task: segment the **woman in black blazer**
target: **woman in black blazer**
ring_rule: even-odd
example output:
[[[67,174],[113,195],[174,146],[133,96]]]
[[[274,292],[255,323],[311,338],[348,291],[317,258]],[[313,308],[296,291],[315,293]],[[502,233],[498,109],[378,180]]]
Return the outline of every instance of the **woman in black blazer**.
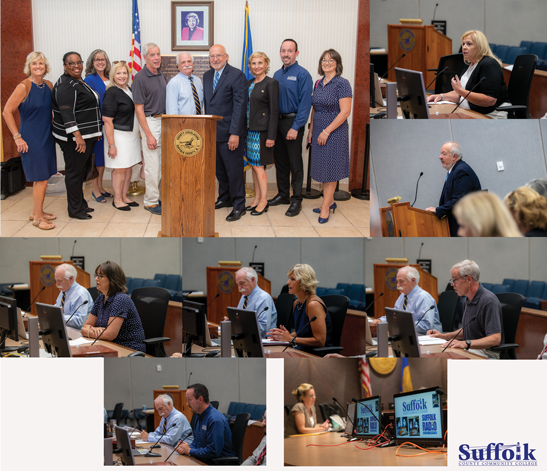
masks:
[[[504,79],[500,60],[492,52],[485,36],[481,31],[472,30],[463,34],[461,38],[464,61],[467,66],[464,70],[461,79],[456,76],[451,80],[453,91],[444,94],[432,95],[428,97],[428,102],[449,101],[455,103],[462,102],[461,107],[485,114],[490,114],[494,118],[506,118],[507,112],[495,112],[496,108],[504,104],[510,104],[508,92]],[[481,78],[486,79],[480,83]]]
[[[255,52],[249,58],[249,67],[255,79],[249,80],[249,99],[247,113],[247,119],[248,131],[246,140],[247,162],[251,165],[255,194],[252,204],[246,208],[254,217],[268,211],[267,190],[267,176],[265,170],[266,165],[273,164],[273,148],[277,131],[278,114],[279,83],[274,79],[267,76],[269,70],[270,60],[264,52]]]

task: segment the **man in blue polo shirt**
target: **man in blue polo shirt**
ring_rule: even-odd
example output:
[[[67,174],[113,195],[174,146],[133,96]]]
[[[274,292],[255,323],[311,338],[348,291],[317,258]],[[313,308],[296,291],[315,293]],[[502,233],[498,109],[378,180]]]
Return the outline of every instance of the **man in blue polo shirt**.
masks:
[[[208,389],[202,384],[197,383],[192,385],[188,386],[186,393],[187,404],[192,412],[197,414],[194,426],[194,441],[190,444],[184,441],[176,448],[177,453],[188,455],[206,463],[211,465],[211,460],[216,458],[235,457],[236,453],[232,445],[232,435],[227,421],[223,414],[210,405]]]
[[[290,204],[289,208],[284,215],[291,217],[297,216],[301,210],[302,198],[301,194],[303,181],[302,143],[305,128],[311,109],[311,98],[313,87],[313,82],[310,73],[300,66],[296,60],[299,54],[297,42],[292,39],[285,39],[281,45],[280,54],[284,66],[274,73],[274,77],[279,83],[279,120],[274,152],[278,193],[269,203],[270,207],[285,204]],[[290,198],[290,188],[292,184],[293,194]]]

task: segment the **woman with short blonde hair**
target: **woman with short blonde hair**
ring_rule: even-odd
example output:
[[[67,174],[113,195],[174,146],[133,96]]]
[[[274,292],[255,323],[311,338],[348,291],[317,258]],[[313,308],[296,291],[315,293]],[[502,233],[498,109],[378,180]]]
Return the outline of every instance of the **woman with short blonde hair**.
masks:
[[[516,190],[508,194],[505,198],[505,203],[512,215],[520,231],[526,237],[543,237],[547,236],[547,200],[533,189],[528,187],[521,187]]]
[[[316,396],[313,385],[306,383],[302,383],[298,388],[292,391],[298,402],[292,408],[290,412],[285,430],[285,438],[289,437],[293,435],[311,433],[323,432],[327,431],[331,425],[327,419],[323,424],[318,424],[317,419],[315,406]]]

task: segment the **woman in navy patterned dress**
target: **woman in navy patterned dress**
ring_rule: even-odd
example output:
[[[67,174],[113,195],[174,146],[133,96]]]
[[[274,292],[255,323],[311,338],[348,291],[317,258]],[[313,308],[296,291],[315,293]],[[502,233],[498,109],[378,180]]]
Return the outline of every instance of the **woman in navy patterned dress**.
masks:
[[[108,261],[97,266],[95,273],[97,289],[101,294],[97,297],[89,316],[81,331],[83,337],[96,338],[101,334],[101,339],[111,341],[125,347],[146,352],[144,343],[145,335],[139,315],[133,302],[127,294],[126,279],[124,272],[116,263]]]
[[[312,210],[320,215],[318,222],[322,224],[328,222],[330,209],[335,210],[334,194],[337,182],[349,176],[349,128],[347,119],[351,112],[352,92],[350,83],[341,76],[343,69],[341,57],[337,51],[330,49],[322,54],[319,62],[318,73],[324,77],[316,85],[312,98],[312,116],[308,142],[312,144],[312,152],[311,175],[314,180],[323,183],[323,198],[322,207]]]

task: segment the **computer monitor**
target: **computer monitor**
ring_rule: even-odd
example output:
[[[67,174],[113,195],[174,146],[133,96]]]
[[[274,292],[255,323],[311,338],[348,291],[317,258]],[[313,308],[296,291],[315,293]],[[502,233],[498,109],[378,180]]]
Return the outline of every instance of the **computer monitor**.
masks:
[[[56,306],[40,303],[36,303],[37,312],[39,321],[41,335],[45,350],[53,356],[60,357],[71,357],[71,352],[65,324],[61,308]]]
[[[375,99],[375,87],[374,74],[375,76],[374,68],[374,64],[370,62],[370,78],[369,76],[370,84],[370,101],[371,107],[374,107]]]
[[[5,351],[17,349],[15,348],[6,348],[5,343],[6,338],[9,338],[17,342],[19,341],[18,330],[17,307],[17,303],[15,299],[3,296],[0,296],[0,349]]]
[[[421,357],[420,347],[414,320],[414,316],[412,312],[385,307],[385,312],[388,324],[389,338],[391,342],[391,346],[394,356],[399,357]]]
[[[238,357],[264,357],[264,354],[257,317],[255,311],[239,309],[227,307],[228,317],[231,322],[231,327],[233,346]]]
[[[444,444],[444,433],[446,426],[443,422],[441,395],[439,391],[439,387],[432,388],[397,394],[394,395],[395,436],[396,444],[400,444],[404,442],[410,442],[419,445],[440,446]]]
[[[422,72],[398,68],[394,68],[395,72],[397,84],[398,93],[400,101],[401,110],[405,119],[429,119],[429,111]]]
[[[375,396],[373,397],[366,398],[355,404],[354,421],[354,437],[369,439],[381,434],[381,403],[380,396]]]
[[[186,349],[183,356],[188,357],[202,357],[206,354],[200,353],[191,353],[192,345],[195,344],[204,347],[206,346],[205,339],[205,333],[207,328],[207,323],[204,304],[185,300],[182,305],[182,315],[183,337],[186,345]]]
[[[349,403],[351,404],[347,404],[347,409],[348,421],[347,419],[346,424],[345,433],[348,435],[353,435],[353,429],[354,431],[353,423],[355,412],[355,403]]]
[[[115,428],[116,435],[117,447],[121,451],[119,455],[123,465],[126,466],[135,466],[134,458],[132,452],[131,443],[128,431],[124,428],[117,426]]]

